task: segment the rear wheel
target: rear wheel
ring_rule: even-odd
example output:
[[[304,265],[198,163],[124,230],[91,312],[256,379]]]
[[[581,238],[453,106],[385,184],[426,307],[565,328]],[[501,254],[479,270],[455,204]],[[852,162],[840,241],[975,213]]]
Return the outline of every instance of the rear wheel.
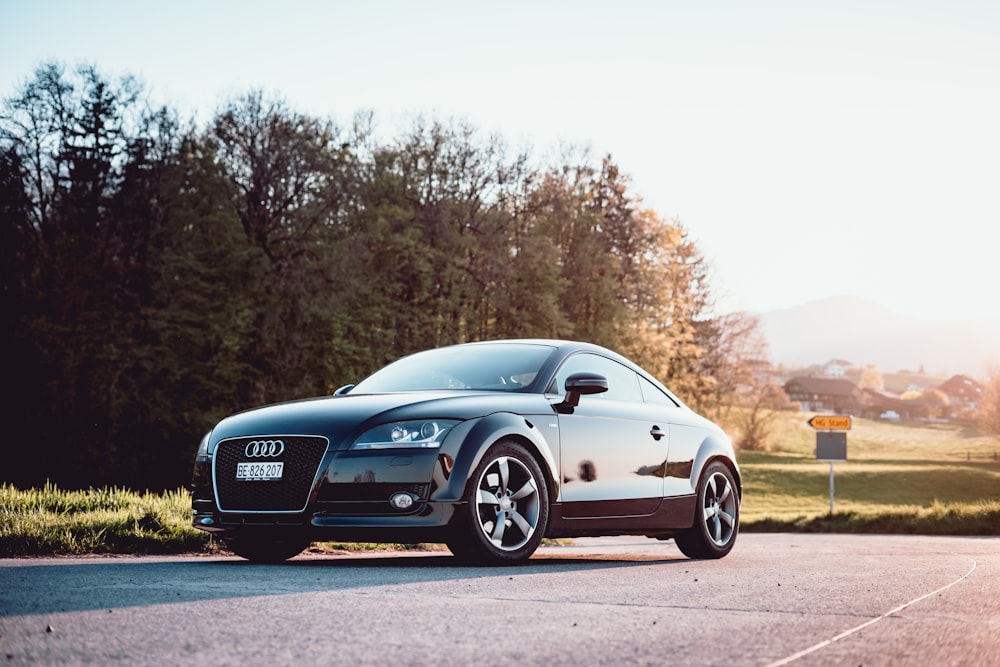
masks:
[[[465,495],[466,509],[453,529],[453,533],[447,544],[452,553],[463,560],[481,564],[511,564],[526,561],[540,544],[547,526],[549,509],[549,501],[544,475],[534,458],[520,445],[512,441],[500,441],[491,447],[470,478]]]
[[[675,537],[675,542],[680,550],[688,557],[698,559],[716,559],[724,557],[732,550],[738,533],[739,523],[740,498],[733,475],[729,468],[718,460],[709,464],[703,473],[698,485],[695,521],[693,527]]]
[[[224,543],[237,555],[255,563],[279,563],[294,557],[309,547],[310,541],[303,538],[279,539],[271,539],[264,536],[241,536],[226,539]]]

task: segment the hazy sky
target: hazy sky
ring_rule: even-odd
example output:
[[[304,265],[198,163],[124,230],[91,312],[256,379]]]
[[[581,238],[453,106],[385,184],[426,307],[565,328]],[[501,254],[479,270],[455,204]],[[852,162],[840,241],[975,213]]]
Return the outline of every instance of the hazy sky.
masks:
[[[383,1],[329,2],[145,2],[0,0],[0,95],[9,96],[43,60],[95,64],[107,76],[135,73],[158,99],[205,123],[224,100],[255,87],[279,94],[296,110],[349,123],[355,112],[370,108],[389,137],[415,112],[464,120],[542,155],[562,142],[591,148],[596,157],[609,152],[632,178],[635,192],[664,217],[678,217],[714,267],[714,285],[724,308],[769,311],[841,294],[863,295],[895,311],[933,319],[1000,319],[1000,3],[995,0],[888,1],[861,0],[742,2],[729,0],[564,2]]]

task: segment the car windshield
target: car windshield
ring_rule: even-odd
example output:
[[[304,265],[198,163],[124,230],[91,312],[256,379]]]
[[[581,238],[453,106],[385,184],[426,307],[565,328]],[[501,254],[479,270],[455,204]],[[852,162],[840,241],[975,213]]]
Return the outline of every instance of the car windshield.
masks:
[[[494,343],[451,347],[425,351],[401,359],[383,368],[359,383],[351,393],[388,393],[404,391],[453,390],[525,391],[532,383],[546,360],[555,349],[548,345],[525,343]]]

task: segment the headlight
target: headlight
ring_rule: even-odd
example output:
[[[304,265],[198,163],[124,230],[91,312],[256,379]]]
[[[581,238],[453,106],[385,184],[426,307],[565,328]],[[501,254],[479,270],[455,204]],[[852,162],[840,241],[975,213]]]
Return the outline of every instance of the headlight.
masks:
[[[388,423],[371,429],[359,437],[352,445],[353,450],[408,448],[438,448],[449,431],[459,422],[455,420],[414,420],[410,421]]]
[[[209,455],[209,446],[211,431],[205,434],[200,443],[197,452],[196,457],[205,457]]]

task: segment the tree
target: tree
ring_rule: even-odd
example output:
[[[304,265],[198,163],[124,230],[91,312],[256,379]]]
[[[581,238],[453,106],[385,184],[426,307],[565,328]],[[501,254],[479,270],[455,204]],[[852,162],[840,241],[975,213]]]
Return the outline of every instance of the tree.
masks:
[[[133,397],[120,390],[122,376],[128,372],[135,333],[141,326],[140,296],[145,230],[128,224],[151,225],[150,219],[123,215],[124,201],[118,197],[145,110],[140,105],[141,87],[128,76],[112,82],[87,65],[68,76],[61,66],[46,64],[6,102],[0,120],[7,188],[18,175],[24,195],[12,199],[18,210],[2,220],[18,269],[10,316],[11,346],[4,349],[14,384],[26,395],[40,398],[15,416],[14,431],[63,449],[61,457],[34,458],[39,450],[33,450],[26,470],[45,469],[54,477],[74,478],[85,471],[100,480],[112,479],[118,468],[116,454],[125,453],[125,445],[116,436],[116,415],[127,408]]]
[[[789,400],[783,389],[775,383],[776,372],[768,361],[768,346],[757,317],[744,312],[735,312],[717,316],[700,323],[698,340],[704,352],[700,360],[700,377],[703,389],[693,397],[692,403],[697,409],[724,425],[733,432],[737,446],[743,449],[764,451],[770,448],[773,428],[781,410],[790,409]]]
[[[572,283],[563,270],[563,255],[557,240],[546,231],[552,228],[554,212],[546,206],[549,176],[530,173],[518,177],[519,191],[506,197],[502,207],[509,213],[509,229],[510,247],[504,272],[497,281],[496,306],[496,335],[514,337],[566,338],[571,336],[572,324],[561,306],[563,297]],[[534,182],[536,177],[543,182]]]
[[[655,243],[646,259],[648,298],[644,309],[648,314],[653,336],[660,341],[659,350],[652,350],[644,362],[650,364],[664,381],[694,406],[707,404],[713,386],[719,380],[703,366],[713,344],[711,337],[705,336],[706,326],[712,322],[712,303],[706,263],[699,249],[688,237],[686,229],[676,220],[667,221],[653,215],[650,219],[650,234]]]
[[[769,451],[772,447],[771,439],[780,411],[790,409],[790,402],[784,390],[775,383],[768,381],[751,393],[744,394],[741,398],[741,405],[743,409],[736,420],[738,436],[735,443],[740,449],[754,451]]]
[[[571,337],[611,346],[615,339],[615,320],[625,314],[625,305],[617,293],[616,286],[619,263],[602,236],[602,220],[600,206],[592,204],[594,170],[583,162],[582,156],[565,155],[562,163],[545,169],[526,197],[526,213],[531,219],[531,240],[545,239],[543,248],[552,253],[551,267],[559,273],[545,273],[547,281],[556,289],[546,295],[553,313],[559,314],[548,322],[550,330],[539,334]]]
[[[339,209],[346,196],[338,181],[346,164],[351,145],[332,122],[303,115],[289,110],[282,100],[267,98],[261,91],[254,91],[230,102],[215,118],[212,133],[217,149],[234,189],[233,202],[249,242],[261,249],[270,262],[280,269],[290,269],[293,262],[317,259],[318,229],[337,226]]]
[[[1000,367],[991,367],[988,371],[988,378],[984,386],[977,421],[982,432],[1000,439]]]
[[[253,317],[241,323],[251,344],[243,348],[244,360],[264,381],[253,383],[244,399],[250,405],[271,402],[326,392],[335,374],[337,330],[343,326],[351,273],[341,270],[345,251],[340,240],[348,229],[345,213],[350,190],[351,141],[331,122],[290,111],[281,100],[269,99],[257,90],[230,102],[215,118],[208,141],[213,145],[231,189],[230,202],[249,244],[261,257],[244,288],[255,296]]]
[[[728,421],[730,408],[755,403],[770,382],[773,374],[769,369],[767,342],[761,331],[759,319],[747,313],[735,312],[700,321],[696,341],[703,352],[700,358],[695,360],[696,380],[700,382],[700,389],[693,397],[693,406],[720,421]]]
[[[875,366],[874,364],[867,364],[862,373],[858,385],[862,389],[871,389],[879,391],[884,390],[884,379],[882,375]]]
[[[919,399],[924,406],[929,419],[936,419],[945,414],[950,405],[950,400],[946,394],[938,389],[930,388],[921,392]]]

